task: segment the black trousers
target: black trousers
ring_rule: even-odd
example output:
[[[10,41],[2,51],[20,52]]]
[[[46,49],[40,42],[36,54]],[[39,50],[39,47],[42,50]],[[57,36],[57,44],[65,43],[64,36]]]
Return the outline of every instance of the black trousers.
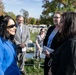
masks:
[[[44,68],[44,75],[48,75],[48,74],[50,67],[49,65],[48,67],[48,63],[50,59],[51,58],[45,57]]]

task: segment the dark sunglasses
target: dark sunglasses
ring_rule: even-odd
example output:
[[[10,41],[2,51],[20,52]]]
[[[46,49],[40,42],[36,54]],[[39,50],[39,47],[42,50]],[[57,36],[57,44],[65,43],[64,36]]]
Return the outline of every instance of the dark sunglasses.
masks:
[[[15,24],[7,26],[7,28],[13,28],[14,26],[17,27],[17,26],[18,25]]]

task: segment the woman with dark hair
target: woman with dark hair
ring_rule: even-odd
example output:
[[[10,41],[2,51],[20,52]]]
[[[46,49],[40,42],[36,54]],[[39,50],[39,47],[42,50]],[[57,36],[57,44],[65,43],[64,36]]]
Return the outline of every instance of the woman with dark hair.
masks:
[[[39,59],[42,52],[43,46],[43,41],[45,36],[45,32],[44,28],[41,28],[39,33],[36,37],[36,53],[35,57],[38,58],[39,56]]]
[[[61,46],[57,48],[57,49],[53,55],[52,67],[51,72],[52,70],[52,75],[76,75],[76,13],[74,12],[66,12],[62,14],[62,19],[61,17],[60,25],[62,29],[59,31],[62,33],[62,37],[64,40],[63,44],[61,44]]]
[[[18,67],[16,61],[17,61],[15,49],[16,49],[13,39],[14,36],[16,31],[16,23],[15,22],[10,16],[6,15],[7,16],[0,16],[0,75],[21,75]]]

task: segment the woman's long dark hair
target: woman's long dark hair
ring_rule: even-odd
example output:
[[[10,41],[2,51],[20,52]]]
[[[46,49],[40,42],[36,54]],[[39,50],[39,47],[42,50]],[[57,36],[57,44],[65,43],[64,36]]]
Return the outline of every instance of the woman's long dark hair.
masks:
[[[10,35],[7,31],[6,29],[9,21],[9,19],[11,19],[15,22],[10,16],[6,15],[7,16],[0,16],[0,36],[4,38],[5,40],[8,39],[13,40],[14,36]]]
[[[64,24],[62,30],[62,35],[64,38],[67,37],[73,37],[71,36],[76,35],[76,12],[64,12],[62,15],[63,21],[64,19]]]

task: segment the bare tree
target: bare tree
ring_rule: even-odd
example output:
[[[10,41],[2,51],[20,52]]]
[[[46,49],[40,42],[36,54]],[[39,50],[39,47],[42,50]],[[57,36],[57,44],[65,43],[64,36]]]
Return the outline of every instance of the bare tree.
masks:
[[[29,15],[28,11],[27,11],[23,9],[21,9],[20,12],[22,12],[23,16],[25,20],[25,23]]]

